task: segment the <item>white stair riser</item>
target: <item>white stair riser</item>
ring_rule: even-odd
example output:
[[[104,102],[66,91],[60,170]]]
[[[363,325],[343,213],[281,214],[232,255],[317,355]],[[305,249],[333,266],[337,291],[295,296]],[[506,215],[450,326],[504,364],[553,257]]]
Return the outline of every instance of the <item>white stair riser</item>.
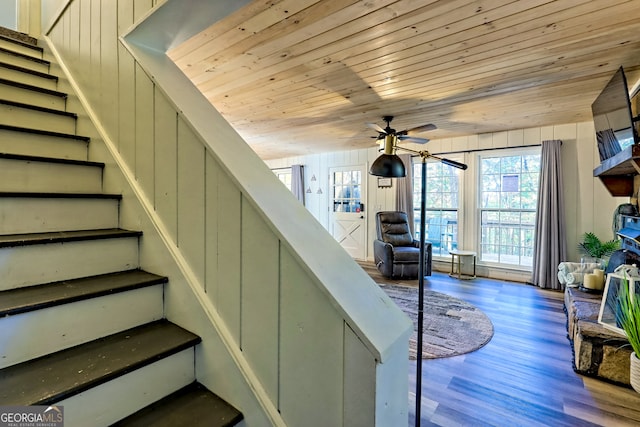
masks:
[[[18,70],[13,69],[0,66],[0,78],[35,86],[51,90],[56,90],[57,86],[57,80],[43,77]]]
[[[0,234],[16,234],[38,232],[103,229],[108,228],[118,228],[119,203],[118,199],[90,199],[1,197],[0,202]]]
[[[98,193],[102,191],[102,168],[93,166],[78,165],[22,160],[0,159],[0,191],[56,192],[91,193]]]
[[[65,111],[66,105],[66,99],[59,96],[38,92],[0,83],[0,99],[4,99],[36,106]]]
[[[136,236],[127,238],[103,239],[75,242],[54,243],[5,248],[0,248],[0,290],[10,289],[33,285],[120,271],[138,268],[138,240]]]
[[[45,63],[35,61],[15,55],[9,54],[4,52],[0,52],[0,62],[18,66],[32,70],[45,73],[49,73],[49,66]]]
[[[0,319],[0,343],[10,343],[10,345],[0,345],[0,369],[9,366],[90,341],[153,321],[163,318],[163,288],[161,284],[148,287],[76,302],[6,317]],[[78,323],[81,318],[81,327]]]
[[[194,364],[194,349],[191,348],[134,371],[128,374],[71,397],[55,403],[64,407],[64,420],[66,426],[102,427],[110,425],[119,420],[195,381]]]
[[[0,40],[0,47],[9,50],[13,52],[17,52],[38,59],[42,59],[42,53],[36,50],[14,43],[1,39]]]
[[[18,132],[0,129],[0,152],[4,153],[47,157],[87,161],[88,143],[71,139],[22,132]]]
[[[0,104],[0,124],[8,125],[69,134],[75,134],[76,130],[76,119],[73,117],[59,115],[41,111],[18,107],[8,105]]]

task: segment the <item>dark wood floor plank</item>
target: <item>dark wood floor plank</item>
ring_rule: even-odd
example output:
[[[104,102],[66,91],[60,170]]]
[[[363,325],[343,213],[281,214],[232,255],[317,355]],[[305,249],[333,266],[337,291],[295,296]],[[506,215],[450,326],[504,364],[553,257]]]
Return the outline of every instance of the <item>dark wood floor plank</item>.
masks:
[[[425,282],[426,288],[462,299],[481,309],[491,320],[494,326],[494,335],[490,342],[475,352],[444,359],[423,360],[421,426],[640,426],[640,395],[633,390],[577,374],[572,370],[572,352],[567,336],[562,292],[539,289],[531,285],[481,278],[463,281],[452,278],[443,273],[434,272]],[[381,276],[372,263],[361,263],[362,268],[377,282],[417,287],[417,281],[393,281]],[[410,361],[409,380],[410,407],[408,425],[413,426],[416,364]]]
[[[565,400],[564,409],[565,413],[587,420],[597,425],[622,427],[623,426],[632,426],[637,427],[639,424],[637,418],[639,414],[635,411],[629,409],[618,405],[603,404],[598,401],[593,401],[585,403],[576,401],[570,397]]]
[[[489,398],[493,403],[490,409],[505,418],[509,417],[513,423],[532,425],[564,426],[568,427],[580,425],[586,426],[591,424],[584,422],[562,412],[562,405],[552,408],[553,397],[543,393],[537,393],[533,398],[527,399],[528,390],[522,390],[517,394],[508,389],[497,390],[479,383],[466,381],[456,377],[449,387],[464,396],[466,405],[471,406],[472,401],[475,407],[471,413],[485,413],[487,409],[485,403]]]

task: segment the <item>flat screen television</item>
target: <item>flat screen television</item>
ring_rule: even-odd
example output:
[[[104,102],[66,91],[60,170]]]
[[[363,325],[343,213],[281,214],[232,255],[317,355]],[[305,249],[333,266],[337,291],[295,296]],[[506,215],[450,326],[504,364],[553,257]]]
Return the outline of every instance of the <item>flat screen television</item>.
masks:
[[[601,161],[609,158],[631,145],[640,143],[637,130],[634,125],[628,88],[626,78],[622,67],[620,67],[591,106],[596,134],[596,139]]]

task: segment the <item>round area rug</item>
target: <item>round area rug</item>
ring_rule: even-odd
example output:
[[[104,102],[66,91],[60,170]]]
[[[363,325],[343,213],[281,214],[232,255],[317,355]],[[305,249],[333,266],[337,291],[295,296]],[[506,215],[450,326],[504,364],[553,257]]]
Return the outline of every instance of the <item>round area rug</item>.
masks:
[[[492,338],[494,330],[490,319],[476,307],[464,301],[445,294],[425,289],[424,294],[423,339],[423,359],[448,357],[472,352],[482,347]],[[390,285],[380,285],[390,298],[414,321],[414,331],[409,344],[410,348],[409,354],[411,361],[416,359],[417,320],[418,304],[418,289],[413,287]]]

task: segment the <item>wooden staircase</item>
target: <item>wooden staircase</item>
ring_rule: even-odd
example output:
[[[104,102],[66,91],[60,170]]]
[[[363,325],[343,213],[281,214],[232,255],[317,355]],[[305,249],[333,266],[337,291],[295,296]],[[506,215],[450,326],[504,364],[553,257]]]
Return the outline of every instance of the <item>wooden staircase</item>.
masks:
[[[121,229],[119,223],[120,195],[103,193],[103,164],[88,160],[89,138],[76,135],[76,114],[66,111],[67,94],[56,91],[58,78],[49,74],[49,63],[43,59],[43,50],[25,35],[4,30],[0,34],[0,405],[59,405],[64,407],[65,425],[77,426],[233,426],[242,421],[242,414],[198,383],[195,377],[195,349],[201,338],[164,318],[164,287],[168,285],[168,278],[140,270],[138,256],[140,232]]]

